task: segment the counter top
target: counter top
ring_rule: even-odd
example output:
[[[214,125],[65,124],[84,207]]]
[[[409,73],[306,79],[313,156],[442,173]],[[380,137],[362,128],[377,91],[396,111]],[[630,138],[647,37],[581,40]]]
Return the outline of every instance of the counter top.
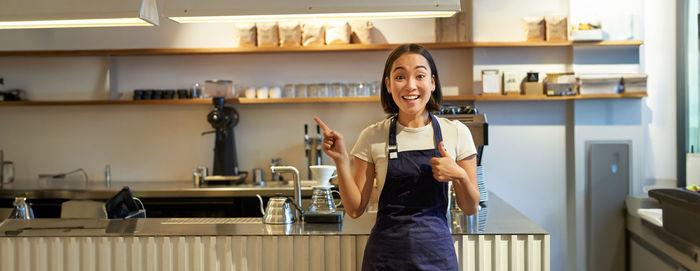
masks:
[[[261,218],[156,218],[134,219],[43,219],[23,220],[7,219],[0,223],[0,237],[51,236],[59,237],[68,236],[191,236],[290,235],[368,235],[375,222],[377,212],[368,212],[355,220],[346,215],[341,224],[310,223],[301,222],[285,225],[269,225],[261,223]],[[528,234],[549,235],[546,231],[494,194],[490,193],[487,207],[483,207],[476,215],[463,219],[454,219],[450,226],[453,234],[499,234],[507,235]]]
[[[256,186],[251,184],[231,185],[215,185],[195,187],[192,181],[161,181],[157,182],[149,181],[120,182],[114,181],[108,187],[105,183],[97,182],[92,182],[57,180],[44,178],[35,180],[23,180],[4,185],[0,192],[0,198],[12,198],[20,196],[30,199],[80,199],[103,200],[109,199],[125,186],[130,186],[133,196],[143,198],[196,198],[205,197],[209,198],[216,197],[253,197],[257,194],[264,196],[272,196],[280,193],[292,195],[293,187],[279,183],[267,182],[265,186]],[[302,186],[302,196],[311,196],[313,189],[309,186]]]

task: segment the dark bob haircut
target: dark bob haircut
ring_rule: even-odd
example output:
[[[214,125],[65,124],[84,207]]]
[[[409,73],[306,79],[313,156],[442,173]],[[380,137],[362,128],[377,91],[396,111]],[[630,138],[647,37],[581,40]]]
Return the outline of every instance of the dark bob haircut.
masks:
[[[440,105],[442,101],[442,97],[441,86],[436,66],[431,54],[422,46],[415,44],[403,44],[394,49],[386,60],[386,62],[381,82],[381,93],[380,95],[381,103],[385,112],[389,114],[398,114],[399,109],[389,93],[386,84],[386,80],[389,78],[393,64],[399,57],[406,53],[416,53],[422,55],[429,63],[431,74],[435,81],[435,89],[432,93],[430,99],[426,105],[426,110],[429,112],[434,112],[440,110]]]

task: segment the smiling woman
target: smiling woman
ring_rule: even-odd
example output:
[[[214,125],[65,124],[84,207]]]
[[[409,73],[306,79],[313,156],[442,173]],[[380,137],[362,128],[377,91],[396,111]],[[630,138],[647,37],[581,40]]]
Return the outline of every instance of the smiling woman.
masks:
[[[421,111],[416,113],[423,113],[422,111],[436,111],[440,109],[439,105],[442,101],[442,92],[436,66],[432,57],[427,50],[420,46],[415,44],[408,44],[397,47],[390,55],[385,65],[383,76],[384,83],[381,87],[382,91],[380,97],[385,113],[394,114],[400,113],[399,105],[409,104],[414,105],[414,110]],[[413,96],[409,98],[400,96],[406,94]],[[429,92],[419,93],[428,89]],[[401,89],[406,90],[402,94]],[[408,108],[401,108],[407,110]]]
[[[323,151],[334,160],[338,174],[338,184],[343,204],[348,215],[356,219],[364,213],[373,189],[374,179],[380,192],[376,222],[371,232],[364,254],[362,270],[457,270],[457,259],[446,219],[448,185],[451,181],[457,195],[457,203],[466,214],[475,214],[480,197],[476,182],[476,151],[469,129],[460,122],[435,117],[431,112],[439,110],[442,97],[439,78],[433,58],[425,48],[415,44],[405,44],[394,49],[388,58],[384,67],[381,101],[384,111],[392,116],[363,130],[351,152],[354,157],[354,170],[350,170],[350,163],[342,134],[329,128],[322,120],[315,118],[324,131]]]

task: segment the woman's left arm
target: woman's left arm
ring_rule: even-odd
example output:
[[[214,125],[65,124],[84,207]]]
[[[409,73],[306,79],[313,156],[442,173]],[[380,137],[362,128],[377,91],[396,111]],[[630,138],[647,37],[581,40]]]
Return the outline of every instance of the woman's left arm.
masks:
[[[471,215],[477,212],[478,208],[478,204],[480,201],[480,194],[478,188],[476,173],[476,155],[473,155],[457,162],[458,166],[463,169],[466,173],[467,178],[463,179],[456,179],[452,181],[457,197],[457,203],[462,210],[468,215]]]
[[[439,148],[442,157],[435,157],[430,160],[432,166],[433,176],[437,181],[444,182],[452,181],[457,197],[457,203],[465,214],[470,215],[475,214],[478,209],[478,204],[480,200],[480,196],[476,179],[476,154],[472,155],[462,160],[457,161],[449,156],[444,149],[444,143],[440,141]]]

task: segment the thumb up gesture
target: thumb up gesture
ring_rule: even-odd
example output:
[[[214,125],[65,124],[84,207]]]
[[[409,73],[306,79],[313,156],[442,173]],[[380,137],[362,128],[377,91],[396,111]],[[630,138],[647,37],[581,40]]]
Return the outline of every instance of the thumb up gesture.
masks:
[[[429,160],[432,166],[433,177],[440,182],[447,182],[452,181],[458,179],[465,179],[467,175],[464,169],[457,164],[454,158],[451,157],[446,151],[443,142],[440,142],[438,147],[441,157],[434,157]]]

